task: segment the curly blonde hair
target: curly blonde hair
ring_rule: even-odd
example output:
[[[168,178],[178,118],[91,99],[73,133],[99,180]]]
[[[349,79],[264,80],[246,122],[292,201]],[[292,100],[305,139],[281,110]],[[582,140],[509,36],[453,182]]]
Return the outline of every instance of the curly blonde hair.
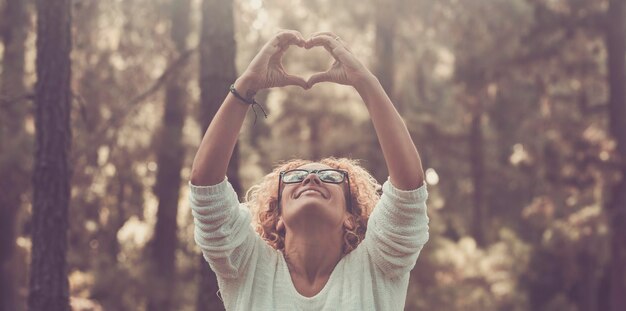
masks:
[[[275,249],[284,251],[285,229],[277,230],[276,226],[281,214],[277,202],[279,172],[297,168],[308,163],[320,163],[333,168],[347,171],[349,179],[351,200],[351,206],[346,207],[350,214],[349,219],[352,228],[343,227],[343,255],[347,254],[356,248],[360,242],[364,239],[369,216],[380,197],[379,191],[381,186],[355,159],[329,157],[316,162],[299,159],[291,160],[278,165],[271,173],[267,174],[259,184],[250,188],[246,195],[246,204],[251,210],[254,217],[255,229],[264,240]]]

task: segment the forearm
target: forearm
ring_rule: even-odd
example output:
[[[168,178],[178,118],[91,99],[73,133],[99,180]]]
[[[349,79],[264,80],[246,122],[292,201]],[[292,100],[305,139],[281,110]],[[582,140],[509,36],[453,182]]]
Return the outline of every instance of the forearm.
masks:
[[[193,162],[190,180],[192,184],[199,186],[214,185],[223,181],[231,157],[247,112],[249,108],[248,104],[244,103],[229,92],[209,126],[202,140]],[[235,83],[235,87],[240,94],[245,94],[247,88],[247,84],[245,80],[240,78]]]
[[[355,87],[364,101],[370,115],[387,165],[391,181],[394,186],[403,190],[409,190],[418,188],[423,184],[424,174],[420,158],[417,150],[411,138],[406,125],[376,77],[371,76],[371,78],[364,81]]]

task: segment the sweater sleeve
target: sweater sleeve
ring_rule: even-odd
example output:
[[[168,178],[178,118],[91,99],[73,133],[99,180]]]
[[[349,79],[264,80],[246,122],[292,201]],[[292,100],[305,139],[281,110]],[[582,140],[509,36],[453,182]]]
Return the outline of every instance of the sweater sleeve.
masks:
[[[388,179],[383,185],[383,193],[380,199],[369,218],[366,236],[363,242],[375,265],[388,277],[398,277],[412,270],[422,248],[429,238],[427,208],[425,203],[428,196],[426,183],[417,189],[405,191],[394,187]]]
[[[259,238],[251,226],[251,214],[244,204],[239,203],[238,196],[226,178],[221,183],[210,186],[196,186],[189,182],[189,200],[194,220],[194,238],[196,243],[200,248],[205,259],[209,264],[214,272],[224,278],[234,278],[238,277],[251,255],[257,238]]]

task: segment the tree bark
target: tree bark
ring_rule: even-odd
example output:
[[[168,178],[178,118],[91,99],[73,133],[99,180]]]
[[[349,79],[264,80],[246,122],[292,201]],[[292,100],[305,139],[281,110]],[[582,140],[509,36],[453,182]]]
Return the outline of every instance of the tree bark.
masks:
[[[486,215],[484,211],[484,168],[484,141],[482,129],[482,112],[480,108],[475,111],[471,111],[471,120],[469,138],[469,147],[471,176],[473,187],[473,203],[474,209],[472,225],[472,234],[477,244],[482,247],[486,245],[486,237],[485,233],[486,223],[485,221]]]
[[[233,1],[204,0],[202,4],[202,24],[200,46],[200,60],[201,118],[202,132],[205,132],[227,94],[230,84],[234,83],[237,76],[235,64],[236,44],[234,37]],[[229,164],[227,176],[237,193],[241,194],[241,187],[238,175],[239,161],[238,146],[236,145]]]
[[[236,46],[234,35],[233,1],[203,0],[202,5],[202,16],[200,46],[200,87],[201,91],[200,122],[203,134],[205,132],[227,94],[229,85],[234,82],[237,77],[235,64]],[[217,282],[215,274],[211,271],[204,259],[200,255],[200,278],[197,305],[197,311],[212,310],[223,310],[224,306],[217,295]],[[233,154],[230,160],[227,172],[228,179],[237,193],[241,195],[242,189],[238,174],[239,164],[239,149],[237,144],[234,148]]]
[[[216,276],[204,258],[201,255],[199,258],[200,276],[196,310],[201,311],[218,311],[225,310],[219,290]]]
[[[2,74],[0,78],[0,141],[0,192],[0,311],[21,309],[15,290],[21,286],[17,279],[19,275],[11,263],[14,262],[17,216],[21,203],[21,198],[28,188],[28,178],[31,162],[25,159],[24,154],[32,152],[27,144],[31,139],[25,131],[23,126],[29,103],[24,100],[18,100],[26,94],[26,87],[24,82],[25,50],[25,44],[29,27],[26,3],[22,0],[7,0],[3,14],[4,26],[1,33],[4,49],[2,60]]]
[[[154,278],[153,288],[148,295],[147,310],[153,311],[162,310],[174,310],[175,276],[175,257],[177,246],[177,217],[181,180],[181,171],[184,159],[183,129],[186,113],[187,93],[186,89],[189,78],[183,63],[168,81],[166,88],[165,105],[162,127],[158,135],[154,137],[158,147],[157,164],[158,170],[154,192],[159,202],[154,237],[150,244],[151,275],[150,279]],[[170,4],[169,11],[171,15],[171,38],[175,46],[176,54],[172,59],[172,63],[187,50],[186,39],[190,31],[190,0],[173,0]]]
[[[395,49],[395,36],[397,0],[375,0],[373,3],[375,25],[375,35],[374,50],[375,60],[373,64],[372,72],[377,78],[384,90],[396,107],[398,111],[402,114],[403,110],[396,99],[394,95],[395,57],[394,59]],[[365,155],[368,165],[368,169],[378,182],[382,183],[388,178],[388,171],[380,149],[374,148],[369,148]],[[372,141],[367,143],[379,144],[372,124],[364,128],[366,137],[372,137]]]
[[[626,161],[626,114],[626,0],[611,0],[608,9],[608,22],[606,32],[606,38],[609,93],[609,130],[617,144],[617,152],[623,165]],[[611,252],[609,265],[610,281],[609,305],[611,311],[617,311],[626,310],[626,229],[624,225],[626,221],[626,166],[622,165],[621,172],[621,179],[612,188],[605,207],[610,219],[610,246]]]
[[[69,310],[69,296],[66,259],[68,219],[68,209],[70,194],[70,179],[71,173],[68,161],[71,145],[70,110],[71,92],[70,87],[71,65],[70,61],[71,41],[71,23],[70,0],[37,0],[37,20],[36,67],[37,79],[35,95],[35,113],[36,141],[33,184],[32,255],[28,304],[30,310],[44,310],[48,311]]]
[[[395,30],[397,17],[395,13],[397,5],[395,0],[376,0],[375,5],[375,29],[376,33],[375,42],[375,49],[376,61],[374,71],[385,91],[397,106],[393,96],[395,68],[394,69],[395,39]]]

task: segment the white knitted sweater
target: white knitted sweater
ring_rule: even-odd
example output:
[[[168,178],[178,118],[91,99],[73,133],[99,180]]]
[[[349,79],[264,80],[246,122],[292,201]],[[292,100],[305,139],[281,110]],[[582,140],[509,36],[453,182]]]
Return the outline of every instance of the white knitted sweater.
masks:
[[[189,197],[195,224],[195,239],[205,258],[217,275],[220,292],[227,310],[404,310],[410,271],[415,265],[420,251],[429,238],[428,219],[425,202],[428,195],[425,184],[416,190],[406,191],[395,188],[388,179],[383,185],[383,194],[370,216],[365,238],[357,248],[342,258],[333,270],[327,283],[319,293],[312,297],[305,297],[298,293],[293,284],[283,254],[270,246],[256,233],[251,225],[251,212],[245,205],[239,203],[238,197],[227,179],[220,183],[212,186],[195,186],[189,183],[190,193]]]

